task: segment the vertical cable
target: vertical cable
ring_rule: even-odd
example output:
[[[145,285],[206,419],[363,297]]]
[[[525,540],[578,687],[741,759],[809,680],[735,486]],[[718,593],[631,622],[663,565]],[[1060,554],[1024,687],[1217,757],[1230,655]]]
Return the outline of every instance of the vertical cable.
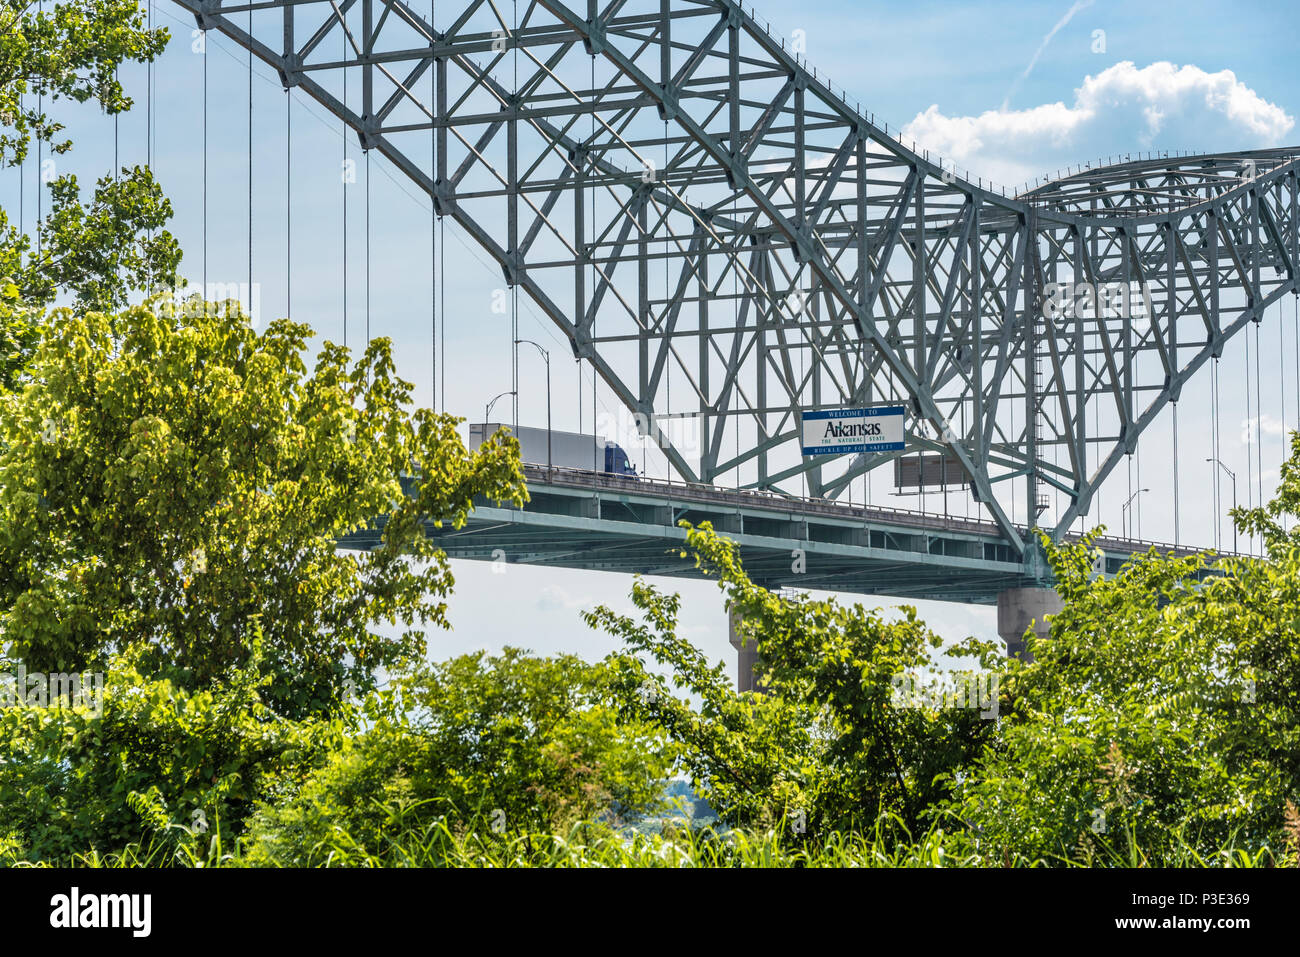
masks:
[[[341,238],[342,252],[342,313],[343,327],[342,344],[346,350],[348,339],[348,207],[348,131],[347,122],[345,118],[341,122],[342,148],[342,162],[340,176],[342,191],[342,234]],[[341,38],[342,52],[341,62],[346,62],[348,49],[346,18],[346,7],[339,9],[342,20],[342,34]],[[343,102],[345,117],[347,112],[348,90],[346,69],[344,67],[342,80],[343,86]]]
[[[1141,541],[1141,532],[1142,504],[1141,491],[1139,491],[1137,498],[1133,505],[1136,511],[1136,518],[1137,540]],[[1136,478],[1138,489],[1142,489],[1141,468],[1141,449],[1139,448],[1136,453],[1135,457],[1136,461]]]
[[[27,223],[23,208],[27,186],[27,161],[26,156],[18,163],[18,233],[26,235],[25,230]],[[18,94],[18,112],[22,114],[22,94]]]
[[[248,257],[247,269],[248,275],[248,289],[250,320],[255,321],[260,320],[260,316],[255,317],[251,315],[254,300],[253,283],[253,231],[254,227],[253,212],[253,119],[254,115],[253,92],[253,52],[250,44],[247,57],[248,101],[248,152],[247,161],[248,165],[247,176],[248,187],[247,200],[248,207],[247,212],[248,233],[247,237]],[[252,10],[248,14],[248,34],[251,40],[253,27],[252,20]]]
[[[1279,307],[1279,391],[1280,399],[1279,406],[1282,418],[1282,432],[1284,445],[1286,444],[1287,428],[1286,392],[1285,385],[1286,362],[1285,339],[1285,324],[1281,320],[1281,311]]]
[[[153,68],[153,61],[152,56],[146,63],[146,164],[152,175],[153,141],[153,89],[154,85]],[[153,0],[147,0],[147,24],[149,32],[152,33],[153,27]],[[151,228],[150,237],[152,238],[153,232]]]
[[[1176,401],[1173,405],[1173,456],[1172,465],[1173,469],[1174,517],[1174,544],[1176,549],[1180,544],[1180,524],[1179,467],[1178,432],[1178,406]]]
[[[1211,464],[1213,477],[1212,484],[1213,509],[1215,518],[1214,537],[1216,551],[1221,551],[1221,528],[1222,506],[1220,494],[1220,457],[1219,357],[1214,356],[1211,367],[1212,393],[1211,438],[1213,457]]]
[[[119,136],[119,125],[120,113],[115,111],[113,115],[113,179],[115,184],[119,182],[120,165]],[[115,276],[120,277],[122,266],[119,264],[115,269]],[[114,78],[115,84],[118,80],[119,72],[115,67],[114,74]]]
[[[41,134],[45,125],[41,122],[41,128],[37,131],[36,142],[37,146],[36,179],[36,195],[37,205],[35,225],[35,230],[37,245],[37,261],[41,258],[42,242],[41,223],[43,212],[43,182],[44,174],[42,161],[43,145]],[[37,112],[39,118],[43,113],[43,97],[40,86],[38,86],[38,105]],[[43,0],[39,6],[39,12],[43,15]]]
[[[1287,427],[1286,392],[1285,378],[1286,370],[1285,324],[1282,320],[1282,309],[1279,304],[1279,403],[1282,419],[1282,455],[1283,461],[1289,458],[1290,446],[1289,435]],[[1286,525],[1286,517],[1284,513],[1279,519],[1284,529]],[[1282,482],[1279,476],[1279,490]]]
[[[511,333],[512,401],[515,433],[518,434],[519,418],[519,351],[518,346],[519,334],[518,311],[518,263],[516,259],[511,284]],[[518,75],[518,33],[519,29],[518,14],[518,0],[512,0],[512,34],[510,40],[512,56],[512,104],[515,112],[510,121],[517,127],[518,123],[519,92]],[[519,196],[519,185],[517,181],[511,184],[514,192],[509,201],[517,207]],[[510,252],[512,258],[517,257],[519,250],[512,248]],[[512,179],[517,180],[517,175],[512,175]]]
[[[445,217],[439,220],[439,243],[440,275],[443,281],[439,284],[439,292],[441,323],[441,366],[440,370],[441,396],[441,406],[444,412],[447,408],[446,399],[446,356],[447,352],[445,339],[446,333],[446,307],[445,303],[446,283],[445,252],[446,248],[445,231]]]
[[[1250,337],[1248,332],[1243,336],[1245,347],[1245,389],[1247,408],[1247,436],[1250,441],[1258,444],[1260,439],[1259,432],[1259,421],[1251,418],[1252,385],[1250,355]],[[1246,450],[1248,507],[1253,509],[1254,479],[1253,475],[1254,461],[1253,450],[1248,443]],[[1253,543],[1252,538],[1248,537],[1247,542],[1249,550],[1253,553]]]
[[[202,273],[203,281],[202,298],[206,303],[209,289],[208,282],[208,72],[207,29],[202,29],[201,40],[203,52],[202,61],[202,149],[203,153],[202,170]]]
[[[512,380],[514,423],[514,428],[517,435],[519,426],[519,373],[518,350],[519,329],[518,316],[518,283],[514,282],[511,287],[512,333]]]
[[[438,412],[438,204],[431,189],[429,195],[429,340],[430,356],[429,401],[434,411]],[[438,126],[430,119],[429,124],[429,185],[433,186],[434,178],[438,173]],[[433,114],[438,102],[438,69],[431,69],[429,73],[429,112]],[[430,0],[429,7],[429,44],[437,43],[437,26],[438,4]]]
[[[1096,525],[1102,524],[1104,519],[1102,488],[1099,484],[1095,492]],[[1094,442],[1100,434],[1099,417],[1100,401],[1093,400],[1093,407],[1094,419],[1093,432]],[[1101,351],[1100,342],[1100,324],[1097,324],[1097,328],[1094,332],[1093,341],[1094,345],[1093,350],[1094,355],[1099,355]],[[1100,446],[1094,454],[1094,466],[1101,461]],[[1092,370],[1087,370],[1086,375]],[[1094,506],[1090,503],[1090,509]]]
[[[1128,498],[1121,513],[1122,522],[1125,526],[1124,534],[1126,539],[1133,539],[1133,535],[1131,518],[1132,514],[1133,492],[1133,456],[1131,452],[1126,454],[1127,480],[1127,490]]]
[[[1257,320],[1254,325],[1254,332],[1256,341],[1255,356],[1255,405],[1256,413],[1258,420],[1256,430],[1256,449],[1258,493],[1257,503],[1262,508],[1264,504],[1262,458],[1263,430],[1261,398],[1260,350],[1260,324]]]
[[[292,255],[291,212],[292,198],[291,193],[292,175],[291,127],[292,88],[287,86],[286,91],[286,185],[285,189],[286,203],[286,317],[292,317],[291,293],[292,269]]]
[[[597,377],[595,361],[591,360],[592,388],[591,393],[592,403],[593,469],[593,494],[595,487],[595,472],[599,471],[598,452],[595,441],[597,418]],[[597,238],[596,227],[596,210],[597,192],[594,182],[591,188],[590,214],[592,247],[590,280],[592,289],[596,289],[595,243]],[[590,62],[591,82],[588,95],[594,100],[596,55],[593,51]],[[594,101],[591,118],[589,145],[594,148],[596,130]],[[595,319],[593,314],[592,321],[593,327]],[[584,157],[589,155],[584,151]]]
[[[365,160],[365,318],[366,346],[368,350],[371,339],[371,151],[368,147],[364,152]]]

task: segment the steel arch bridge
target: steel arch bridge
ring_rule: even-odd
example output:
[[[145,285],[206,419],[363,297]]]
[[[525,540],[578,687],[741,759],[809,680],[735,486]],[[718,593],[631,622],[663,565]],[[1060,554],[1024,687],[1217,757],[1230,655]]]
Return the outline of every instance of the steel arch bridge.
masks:
[[[1068,503],[1046,529],[1058,538],[1089,511],[1095,493],[1158,415],[1226,342],[1298,286],[1297,149],[1186,157],[1167,154],[1075,171],[1035,189],[1009,194],[902,142],[829,85],[754,16],[732,0],[555,0],[430,2],[423,11],[396,0],[178,0],[204,29],[218,30],[276,69],[284,83],[319,102],[432,196],[439,216],[450,217],[499,263],[507,283],[532,299],[657,442],[680,479],[706,485],[734,472],[740,487],[838,498],[855,478],[892,460],[891,454],[813,460],[799,455],[798,418],[805,410],[863,404],[905,404],[911,451],[940,452],[955,459],[1001,536],[1019,554],[1031,549],[1031,532],[1010,513],[1012,496],[1024,495],[1024,515],[1039,516],[1051,489]]]

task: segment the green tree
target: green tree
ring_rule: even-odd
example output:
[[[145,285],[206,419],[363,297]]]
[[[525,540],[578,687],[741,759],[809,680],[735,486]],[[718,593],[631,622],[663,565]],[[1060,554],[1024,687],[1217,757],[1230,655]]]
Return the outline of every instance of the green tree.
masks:
[[[39,338],[38,312],[23,304],[18,286],[11,281],[0,279],[0,394],[8,392],[16,387]]]
[[[425,522],[462,524],[477,496],[522,504],[525,493],[514,439],[490,441],[471,455],[456,434],[456,419],[410,408],[411,386],[396,376],[389,340],[375,339],[355,364],[344,349],[325,342],[309,375],[304,361],[309,328],[281,319],[259,336],[232,302],[218,308],[193,301],[177,310],[162,299],[116,313],[57,311],[43,333],[25,386],[0,400],[0,636],[10,656],[44,672],[102,667],[113,653],[136,649],[141,673],[200,690],[247,661],[255,629],[264,636],[268,705],[287,719],[326,712],[351,690],[364,693],[379,672],[424,658],[424,627],[446,625],[445,597],[454,583],[445,556],[425,534]],[[377,548],[357,555],[338,550],[339,538],[381,524]],[[386,638],[376,629],[383,621],[405,628],[399,638]]]
[[[1262,508],[1233,513],[1241,530],[1261,534],[1268,545],[1263,559],[1220,559],[1210,554],[1179,558],[1153,551],[1133,559],[1111,580],[1092,575],[1091,541],[1047,549],[1065,608],[1053,617],[1047,638],[1028,637],[1034,663],[1015,667],[1005,681],[1001,733],[959,789],[955,807],[996,854],[1083,859],[1135,847],[1155,860],[1179,846],[1207,855],[1232,842],[1281,851],[1286,810],[1300,799],[1300,537],[1293,528],[1300,499],[1300,451],[1293,450],[1274,501]]]
[[[0,121],[5,129],[0,135],[0,161],[13,165],[25,160],[34,138],[47,143],[55,154],[71,150],[71,140],[61,137],[64,127],[45,112],[43,107],[63,97],[81,103],[94,100],[110,115],[128,110],[132,103],[117,78],[121,63],[150,61],[163,51],[167,40],[166,30],[146,30],[145,11],[133,0],[57,0],[42,10],[31,0],[4,0],[0,5]]]
[[[262,699],[271,677],[263,665],[260,643],[255,638],[248,661],[201,690],[188,690],[142,675],[132,654],[115,655],[106,666],[104,685],[79,707],[69,700],[60,708],[14,706],[0,709],[0,849],[0,866],[5,855],[21,860],[68,864],[79,854],[120,852],[133,844],[144,848],[159,863],[172,863],[174,853],[189,850],[202,860],[215,837],[231,846],[257,801],[295,789],[347,734],[342,719],[300,722],[280,720]]]
[[[14,388],[35,345],[45,309],[60,296],[67,296],[80,308],[106,310],[124,305],[130,291],[174,286],[181,252],[174,238],[163,227],[173,212],[149,170],[138,166],[115,171],[99,180],[91,197],[84,200],[75,176],[59,174],[46,182],[47,170],[40,170],[41,187],[49,189],[48,213],[30,235],[0,209],[0,352],[0,392]],[[111,116],[133,105],[116,76],[122,63],[152,61],[168,41],[166,30],[147,30],[143,12],[136,0],[62,0],[42,10],[28,0],[4,0],[0,7],[0,164],[11,168],[29,160],[34,142],[44,144],[50,161],[73,148],[63,126],[45,111],[60,99],[97,102]]]
[[[473,826],[487,839],[537,831],[555,834],[600,815],[613,819],[655,808],[672,755],[671,747],[655,724],[619,717],[620,666],[613,663],[588,664],[573,656],[537,658],[508,647],[500,656],[468,655],[422,668],[399,681],[393,691],[372,697],[366,731],[344,743],[292,799],[261,808],[249,835],[250,861],[300,866],[376,859],[400,864],[404,841],[442,822],[459,833]]]
[[[993,727],[977,710],[900,706],[894,695],[896,676],[926,674],[943,656],[994,655],[994,648],[970,642],[936,656],[942,641],[919,621],[913,608],[903,608],[898,616],[827,600],[777,595],[754,584],[745,573],[735,544],[716,535],[709,526],[688,527],[687,546],[706,575],[716,575],[747,642],[758,650],[761,693],[736,693],[722,665],[711,666],[701,652],[676,634],[678,599],[638,580],[631,596],[644,621],[599,608],[585,618],[669,670],[672,683],[630,664],[624,670],[624,698],[629,711],[660,723],[682,750],[682,760],[696,787],[721,816],[732,823],[765,826],[784,819],[788,835],[810,840],[831,832],[873,827],[882,816],[897,819],[915,829],[949,792],[951,775],[977,754]]]
[[[64,175],[49,184],[51,210],[37,228],[41,241],[34,250],[31,238],[10,225],[4,213],[0,210],[0,275],[10,277],[29,313],[53,303],[60,295],[70,297],[77,310],[108,310],[125,305],[130,291],[175,286],[181,254],[177,241],[164,227],[173,210],[147,168],[135,167],[120,178],[104,177],[96,185],[92,200],[83,204],[76,176]]]

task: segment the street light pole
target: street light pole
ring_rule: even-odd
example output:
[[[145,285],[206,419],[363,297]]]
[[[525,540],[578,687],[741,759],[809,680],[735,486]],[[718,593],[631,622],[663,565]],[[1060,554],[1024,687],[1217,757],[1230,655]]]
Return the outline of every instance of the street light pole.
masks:
[[[553,469],[552,448],[551,388],[550,365],[549,351],[533,340],[515,340],[515,344],[529,344],[534,346],[539,352],[544,360],[546,369],[547,413],[547,443],[548,453],[547,458],[548,476]]]
[[[1122,508],[1122,517],[1124,521],[1126,539],[1131,541],[1132,537],[1131,526],[1129,520],[1129,513],[1130,507],[1138,495],[1149,491],[1148,487],[1138,490],[1132,494]]]
[[[485,414],[483,424],[484,431],[486,431],[490,418],[491,410],[499,400],[507,396],[515,395],[515,391],[506,391],[493,398],[485,407]],[[487,440],[488,436],[485,434],[482,438],[483,442]]]
[[[1205,460],[1216,464],[1228,474],[1232,482],[1233,494],[1233,509],[1236,510],[1237,506],[1236,474],[1225,465],[1217,458],[1212,457]],[[1234,536],[1234,554],[1238,552],[1237,542],[1238,530],[1234,520],[1233,524]]]

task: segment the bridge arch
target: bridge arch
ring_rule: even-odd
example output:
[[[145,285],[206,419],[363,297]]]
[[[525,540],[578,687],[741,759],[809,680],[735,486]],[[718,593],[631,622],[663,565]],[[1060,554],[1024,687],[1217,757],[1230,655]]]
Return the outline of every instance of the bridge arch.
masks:
[[[284,84],[309,94],[414,181],[498,263],[507,282],[529,296],[659,443],[676,474],[705,485],[732,471],[749,487],[836,497],[865,471],[889,465],[896,454],[829,461],[800,457],[796,432],[800,412],[827,406],[902,402],[911,418],[909,450],[953,455],[1008,543],[1023,553],[1029,537],[1010,517],[1005,486],[1023,482],[1026,514],[1037,515],[1044,489],[1061,491],[1069,504],[1049,531],[1059,536],[1089,510],[1095,493],[1162,411],[1224,344],[1297,286],[1297,151],[1287,149],[1186,157],[1162,153],[1076,171],[1021,193],[1001,189],[913,148],[859,109],[734,0],[587,0],[585,7],[545,0],[521,4],[518,24],[487,0],[462,0],[437,6],[438,26],[401,0],[302,0],[266,3],[178,0],[204,29],[217,29],[277,69]],[[1118,310],[1069,310],[1079,288],[1121,292]],[[689,442],[669,428],[684,416],[697,425]]]

